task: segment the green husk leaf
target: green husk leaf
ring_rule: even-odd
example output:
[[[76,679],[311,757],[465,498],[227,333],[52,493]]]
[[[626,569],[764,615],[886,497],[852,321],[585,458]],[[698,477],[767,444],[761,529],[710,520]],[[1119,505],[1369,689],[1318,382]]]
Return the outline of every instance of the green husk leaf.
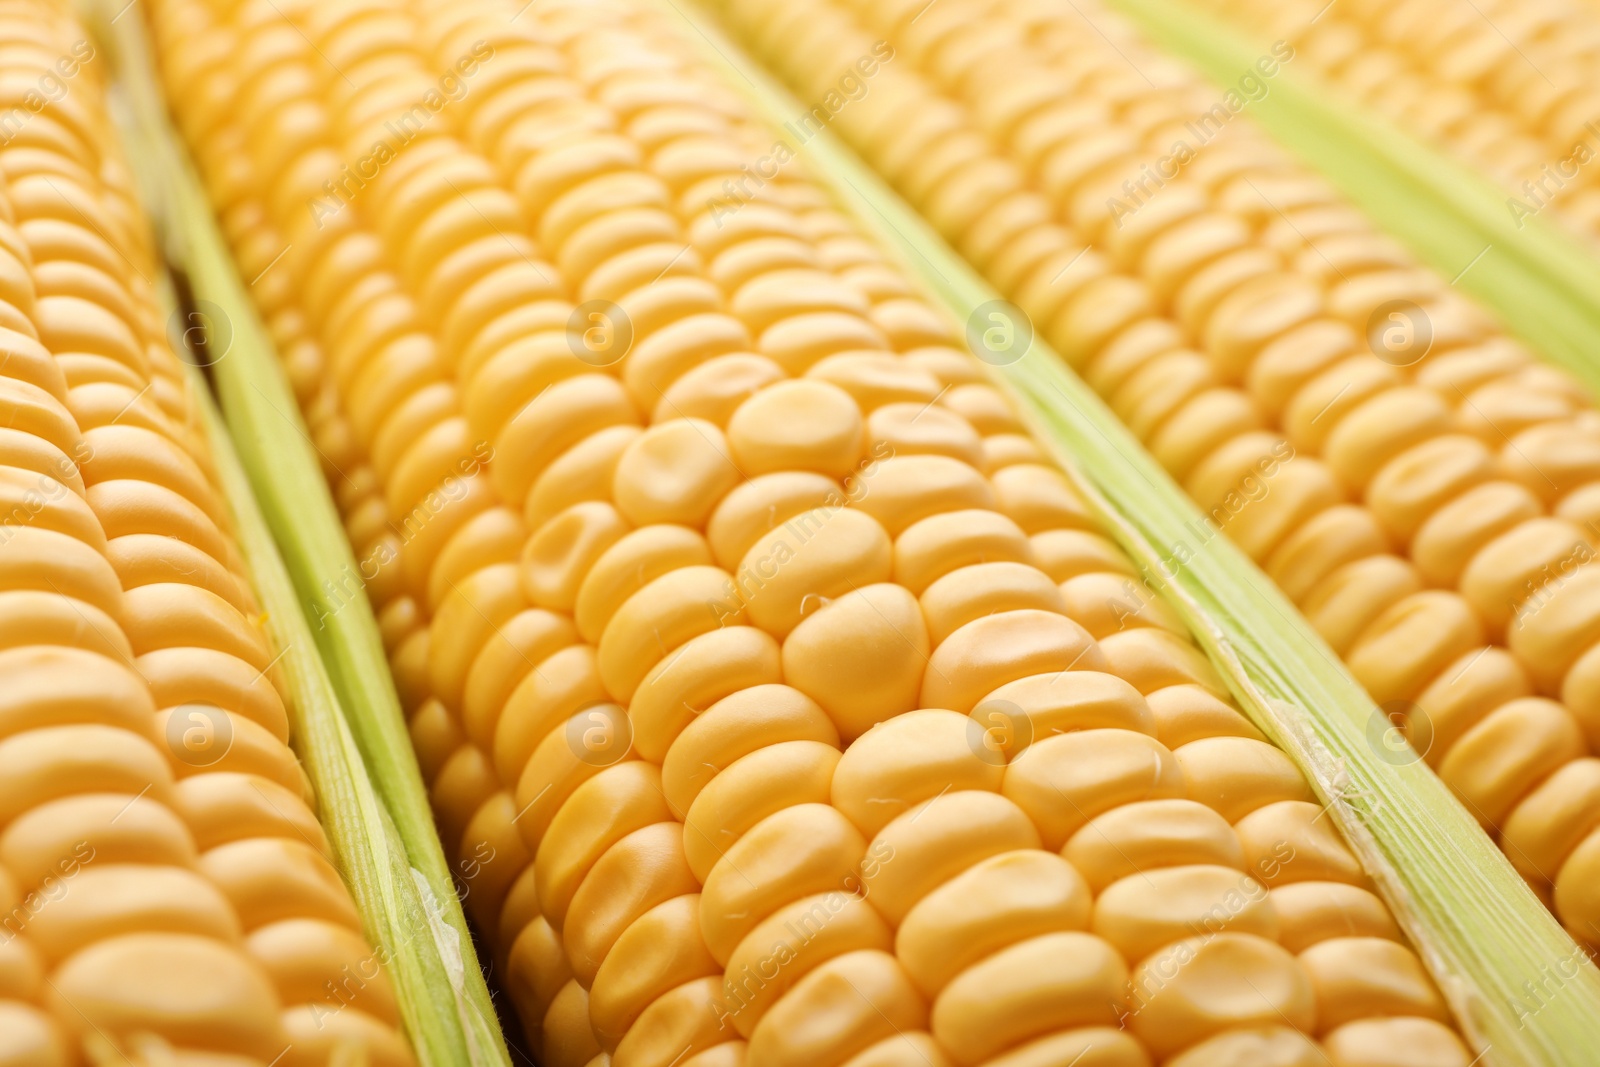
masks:
[[[1596,395],[1600,395],[1600,263],[1594,248],[1543,216],[1515,219],[1508,207],[1508,193],[1473,169],[1440,152],[1374,114],[1310,71],[1289,63],[1270,80],[1266,96],[1249,102],[1244,113],[1326,178],[1377,223],[1453,284],[1496,312],[1508,330],[1582,380]],[[1212,17],[1198,13],[1182,0],[1108,0],[1111,6],[1128,15],[1146,35],[1223,86],[1236,84],[1264,51]]]
[[[205,194],[167,119],[139,15],[109,19],[102,8],[94,12],[99,37],[112,51],[118,78],[113,111],[171,263],[185,275],[194,297],[225,317],[232,342],[209,368],[227,421],[225,428],[198,370],[190,375],[207,417],[219,474],[236,524],[236,532],[291,688],[297,750],[318,794],[319,813],[379,958],[390,976],[418,1062],[429,1067],[509,1067],[510,1060],[432,818],[370,605],[359,588],[339,610],[311,622],[326,582],[345,589],[358,571],[313,449],[270,342],[213,219]]]
[[[1185,621],[1250,718],[1300,766],[1414,942],[1484,1064],[1577,1066],[1600,1061],[1600,974],[1479,827],[1419,757],[1397,764],[1379,756],[1379,737],[1390,724],[1335,655],[1270,580],[1208,521],[1090,388],[1037,337],[1023,359],[991,371],[1130,556]],[[998,296],[934,231],[827,128],[803,144],[809,169],[843,208],[916,274],[959,324]],[[702,42],[705,59],[728,72],[727,82],[776,127],[805,108],[746,55],[698,5],[652,0],[688,22],[688,38]],[[1188,563],[1170,567],[1180,545],[1188,549]]]
[[[423,1062],[455,1062],[438,1056],[460,1044],[440,1042],[409,1002],[418,989],[441,992],[450,989],[427,933],[433,925],[394,824],[376,792],[302,612],[291,579],[254,498],[246,474],[202,375],[194,368],[188,375],[204,415],[212,452],[232,518],[236,540],[267,619],[275,647],[283,652],[278,662],[289,687],[294,747],[316,790],[319,815],[375,948],[370,962],[384,965],[400,994],[408,1029]]]

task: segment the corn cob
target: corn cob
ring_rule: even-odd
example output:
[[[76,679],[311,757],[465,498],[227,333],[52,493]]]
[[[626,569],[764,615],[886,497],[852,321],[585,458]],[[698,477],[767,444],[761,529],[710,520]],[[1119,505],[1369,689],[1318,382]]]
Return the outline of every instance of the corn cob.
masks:
[[[773,141],[657,14],[630,4],[347,3],[282,7],[164,0],[153,8],[170,94],[249,278],[283,251],[284,281],[255,289],[308,406],[359,556],[386,540],[395,576],[367,587],[379,607],[446,846],[542,1064],[1009,1063],[1216,1064],[1240,1061],[1465,1064],[1469,1058],[1418,961],[1291,764],[1242,717],[1178,623],[1130,583],[1132,569],[902,273],[837,214],[795,166],[729,219],[713,219],[704,201]],[[447,71],[460,87],[393,153],[373,151]],[[369,471],[364,495],[341,490],[342,472]],[[430,494],[449,502],[408,527]]]
[[[290,724],[269,643],[241,565],[183,369],[168,343],[152,284],[157,265],[101,103],[103,62],[81,26],[50,3],[14,0],[0,8],[0,50],[5,54],[5,139],[0,148],[0,380],[6,517],[0,531],[4,676],[0,835],[0,987],[0,1061],[10,1066],[142,1061],[181,1064],[321,1064],[354,1054],[373,1064],[410,1064],[392,993],[330,854],[306,777],[288,744]]]
[[[1600,94],[1592,87],[1592,72],[1600,58],[1596,29],[1600,22],[1592,4],[1545,1],[1529,4],[1487,4],[1477,8],[1425,1],[1388,9],[1369,3],[1344,4],[1319,18],[1316,4],[1267,5],[1208,1],[1207,7],[1253,30],[1262,30],[1294,44],[1303,62],[1356,99],[1480,169],[1506,189],[1508,214],[1517,223],[1547,210],[1590,241],[1600,239],[1600,181],[1592,164],[1600,153]]]
[[[1153,54],[1117,18],[1096,11],[1103,38],[1049,4],[957,2],[917,16],[919,4],[827,4],[802,29],[774,3],[732,3],[729,17],[805,92],[818,92],[878,36],[901,56],[833,121],[1021,308],[1210,514],[1294,599],[1393,721],[1407,723],[1414,742],[1578,939],[1600,942],[1595,791],[1600,623],[1591,560],[1596,446],[1593,410],[1577,385],[1498,333],[1492,323],[1271,146],[1240,116],[1217,122],[1175,175],[1152,175],[1151,161],[1169,155],[1222,96]],[[1430,347],[1386,349],[1368,323],[1391,300],[1431,328]]]

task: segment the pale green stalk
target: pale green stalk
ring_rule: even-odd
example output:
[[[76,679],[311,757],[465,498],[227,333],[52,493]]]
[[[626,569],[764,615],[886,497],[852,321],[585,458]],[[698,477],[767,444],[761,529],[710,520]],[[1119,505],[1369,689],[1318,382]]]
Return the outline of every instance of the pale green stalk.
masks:
[[[1589,247],[1543,217],[1513,220],[1505,191],[1472,169],[1439,152],[1350,100],[1346,94],[1291,61],[1270,80],[1266,96],[1250,102],[1245,113],[1335,186],[1386,231],[1401,239],[1419,258],[1498,315],[1510,331],[1581,379],[1600,396],[1600,263]],[[1235,85],[1263,52],[1235,32],[1179,0],[1108,0],[1154,41],[1189,62],[1221,86]]]
[[[1400,767],[1380,758],[1370,735],[1378,711],[1364,690],[1266,575],[1216,529],[1201,543],[1207,520],[1091,389],[1039,339],[1019,362],[991,370],[1120,543],[1184,619],[1253,721],[1301,767],[1403,925],[1485,1064],[1585,1067],[1600,1061],[1600,975],[1472,818],[1420,759]],[[997,295],[953,250],[827,129],[804,144],[810,170],[843,208],[917,274],[959,324]],[[728,71],[727,84],[742,93],[775,127],[804,108],[739,49],[706,14],[681,0],[653,0],[689,22],[688,37],[705,44],[704,58]],[[1542,991],[1537,1011],[1523,1026],[1525,982]],[[1174,575],[1162,566],[1182,544],[1193,552]]]
[[[238,539],[290,685],[296,748],[318,795],[319,813],[370,936],[395,988],[405,1025],[420,1063],[429,1067],[509,1067],[509,1057],[432,819],[370,606],[361,592],[314,630],[307,616],[329,580],[339,584],[358,571],[308,437],[269,340],[212,217],[206,197],[166,118],[138,12],[99,26],[116,62],[120,106],[113,109],[172,262],[185,273],[195,297],[223,310],[231,327],[231,346],[211,370],[232,439],[221,424],[199,372],[190,375],[208,419],[217,465],[235,522]]]

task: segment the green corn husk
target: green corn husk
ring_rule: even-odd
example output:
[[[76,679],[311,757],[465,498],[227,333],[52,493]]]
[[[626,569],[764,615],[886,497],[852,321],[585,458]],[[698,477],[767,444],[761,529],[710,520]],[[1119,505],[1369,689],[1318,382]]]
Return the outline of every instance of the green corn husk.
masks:
[[[1509,331],[1580,379],[1600,397],[1600,261],[1589,246],[1543,216],[1513,220],[1505,191],[1476,172],[1375,115],[1314,74],[1289,63],[1273,78],[1269,94],[1248,104],[1247,114],[1439,273],[1498,315]],[[1156,42],[1220,84],[1235,84],[1264,51],[1213,18],[1197,13],[1181,0],[1107,0]]]
[[[447,926],[436,897],[418,878],[409,861],[394,822],[375,789],[298,600],[294,585],[252,492],[250,482],[203,376],[196,368],[188,375],[205,417],[207,432],[238,542],[276,648],[287,650],[278,662],[288,682],[295,749],[316,791],[319,815],[360,912],[377,961],[386,968],[399,995],[406,1027],[422,1063],[478,1063],[460,1057],[468,1046],[418,1011],[417,992],[426,997],[421,1006],[430,1013],[435,1004],[451,1004],[451,989],[459,980],[448,973],[463,966],[459,940]]]
[[[359,572],[277,357],[218,230],[203,190],[167,121],[138,13],[108,22],[102,9],[93,23],[116,64],[112,109],[169,260],[185,274],[194,296],[227,316],[232,342],[210,369],[226,420],[225,426],[198,368],[190,376],[208,421],[213,450],[244,557],[290,685],[295,747],[318,795],[319,814],[379,959],[389,973],[418,1062],[429,1067],[509,1067],[509,1057],[436,830],[369,603],[363,591],[314,629],[306,607],[319,603],[324,584]]]
[[[1037,337],[1021,360],[990,371],[1126,551],[1188,625],[1253,722],[1300,766],[1401,922],[1484,1064],[1576,1067],[1600,1062],[1600,973],[1539,901],[1492,841],[1419,757],[1397,760],[1381,739],[1390,724],[1336,656],[1268,577],[1209,522],[1092,390]],[[958,323],[999,296],[828,128],[801,147],[813,175],[828,187],[837,203],[917,275]],[[705,43],[704,54],[775,128],[804,107],[742,52],[705,10],[671,0],[653,0],[689,23],[688,38]]]

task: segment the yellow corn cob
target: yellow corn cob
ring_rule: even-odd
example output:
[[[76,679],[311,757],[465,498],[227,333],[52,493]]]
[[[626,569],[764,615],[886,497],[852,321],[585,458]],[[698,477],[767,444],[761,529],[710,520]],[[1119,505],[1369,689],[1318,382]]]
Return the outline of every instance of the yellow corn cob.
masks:
[[[659,14],[633,4],[544,2],[522,10],[490,0],[229,5],[166,0],[152,6],[169,89],[244,268],[288,279],[255,291],[293,359],[360,556],[393,554],[395,580],[372,586],[447,850],[541,1064],[999,1064],[1468,1064],[1442,1000],[1293,765],[1245,720],[1182,628],[1154,601],[938,315],[792,164],[727,218],[705,208],[773,140]]]
[[[0,483],[5,486],[0,542],[0,978],[0,1063],[27,1067],[76,1063],[321,1064],[356,1054],[372,1064],[411,1064],[392,993],[331,858],[306,777],[287,743],[290,720],[275,680],[275,661],[239,560],[183,370],[168,344],[152,287],[156,264],[102,105],[104,62],[82,28],[51,3],[15,0],[0,7],[5,135],[0,156]]]
[[[1451,151],[1495,179],[1508,191],[1507,211],[1518,222],[1547,210],[1593,241],[1600,236],[1600,93],[1592,83],[1600,58],[1600,15],[1591,3],[1550,0],[1470,6],[1427,0],[1394,6],[1358,2],[1318,15],[1318,4],[1259,4],[1252,0],[1206,1],[1211,8],[1254,30],[1264,30],[1295,45],[1300,61],[1412,132]]]
[[[887,38],[898,58],[834,120],[1085,376],[1202,506],[1278,582],[1484,825],[1578,939],[1600,944],[1600,762],[1589,755],[1600,734],[1600,571],[1591,565],[1600,473],[1600,423],[1587,397],[1564,373],[1540,364],[1312,177],[1262,140],[1245,115],[1214,122],[1202,144],[1193,131],[1223,95],[1153,54],[1117,18],[1094,11],[1105,38],[1050,3],[955,0],[917,17],[917,3],[821,5],[802,26],[775,2],[732,3],[731,18],[807,92],[828,84],[876,38]],[[1431,349],[1382,347],[1388,302],[1431,329]],[[1150,178],[1150,167],[1185,137],[1196,151],[1176,173]]]

